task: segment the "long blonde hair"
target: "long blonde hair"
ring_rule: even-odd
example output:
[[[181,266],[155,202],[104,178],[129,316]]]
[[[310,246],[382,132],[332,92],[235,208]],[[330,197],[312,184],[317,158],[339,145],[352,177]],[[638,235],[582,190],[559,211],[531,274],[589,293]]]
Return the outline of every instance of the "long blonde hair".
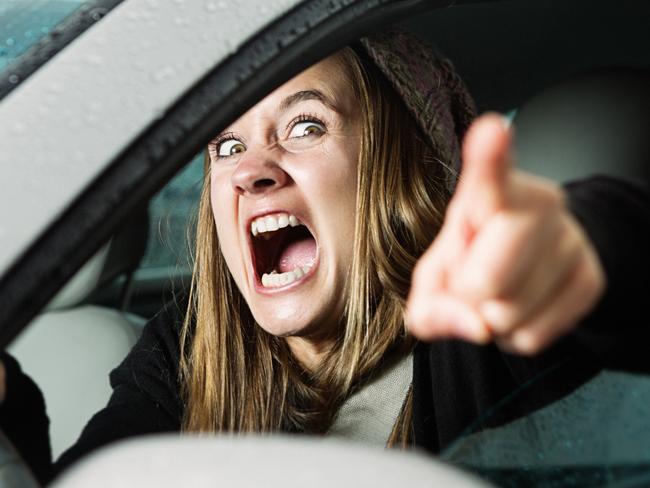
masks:
[[[356,93],[362,116],[362,126],[358,167],[356,229],[352,264],[349,272],[345,312],[339,323],[337,339],[316,371],[306,371],[292,356],[285,339],[270,335],[256,324],[228,269],[220,251],[210,201],[210,179],[206,176],[200,204],[196,240],[196,251],[188,310],[181,335],[181,381],[185,404],[183,430],[203,432],[259,432],[286,431],[323,433],[328,430],[340,405],[377,367],[390,351],[405,353],[414,344],[404,330],[403,307],[410,283],[410,276],[416,261],[438,233],[449,196],[445,166],[439,162],[435,149],[425,142],[416,124],[401,100],[374,66],[363,59],[351,48],[345,48],[334,55],[340,62]],[[393,431],[391,443],[405,443],[409,437],[411,418],[410,393]]]

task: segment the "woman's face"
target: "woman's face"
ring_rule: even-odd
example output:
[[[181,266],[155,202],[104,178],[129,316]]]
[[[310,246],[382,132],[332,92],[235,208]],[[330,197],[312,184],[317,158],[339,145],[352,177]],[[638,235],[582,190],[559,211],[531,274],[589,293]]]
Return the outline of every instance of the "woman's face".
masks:
[[[313,338],[327,336],[343,313],[346,278],[351,264],[355,221],[356,185],[360,133],[359,106],[343,66],[337,58],[330,57],[313,66],[271,93],[211,142],[209,149],[211,161],[211,202],[221,249],[229,268],[255,319],[265,330],[274,335]]]

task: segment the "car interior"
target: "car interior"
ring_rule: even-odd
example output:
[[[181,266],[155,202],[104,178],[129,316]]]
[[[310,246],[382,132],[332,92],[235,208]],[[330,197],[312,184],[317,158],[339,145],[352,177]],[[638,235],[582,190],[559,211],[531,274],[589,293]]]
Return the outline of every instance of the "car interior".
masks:
[[[421,15],[399,25],[424,37],[452,60],[475,97],[479,111],[496,110],[508,114],[515,128],[519,167],[563,183],[599,172],[614,175],[636,184],[649,178],[650,90],[650,4],[631,0],[595,1],[532,0],[463,4]],[[51,423],[52,454],[54,458],[74,442],[90,416],[105,404],[111,392],[107,374],[127,355],[147,320],[189,283],[191,271],[191,229],[202,178],[203,158],[199,153],[159,193],[134,213],[8,348],[43,390]],[[627,462],[650,460],[650,429],[641,418],[628,422],[629,429],[644,432]],[[644,378],[614,378],[613,383],[631,385],[636,389],[635,404],[650,401],[650,386]],[[455,446],[448,459],[462,463],[488,444],[473,437],[471,448]],[[612,437],[609,448],[614,449],[617,437]],[[483,457],[476,464],[487,462]]]

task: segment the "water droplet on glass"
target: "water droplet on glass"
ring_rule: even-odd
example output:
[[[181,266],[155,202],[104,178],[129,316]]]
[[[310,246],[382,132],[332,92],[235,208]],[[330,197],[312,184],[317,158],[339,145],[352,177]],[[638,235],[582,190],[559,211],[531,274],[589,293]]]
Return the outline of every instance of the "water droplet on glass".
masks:
[[[12,46],[16,43],[15,42],[14,38],[10,37],[9,37],[5,42],[7,46]]]
[[[216,3],[212,2],[208,2],[205,6],[205,9],[209,12],[214,12],[218,10],[218,7]]]
[[[160,83],[170,78],[175,75],[174,69],[170,66],[165,66],[152,73],[151,78],[155,83]]]
[[[94,115],[87,113],[84,116],[84,121],[85,121],[87,125],[92,126],[97,124],[98,120],[98,118]]]
[[[63,85],[57,82],[51,82],[49,86],[49,91],[50,91],[54,93],[61,93],[63,90]]]
[[[40,32],[44,34],[47,34],[49,32],[49,28],[47,26],[43,26],[40,28]]]
[[[96,36],[94,39],[95,43],[99,46],[105,46],[108,42],[107,38],[104,36]]]
[[[20,80],[19,76],[15,74],[13,74],[8,77],[8,79],[9,83],[13,84],[17,84]]]
[[[82,162],[86,162],[87,158],[85,152],[80,149],[76,149],[73,154],[73,156],[74,160],[80,163]]]
[[[90,64],[99,65],[103,63],[103,58],[100,56],[95,54],[91,54],[86,57],[86,61]]]
[[[94,100],[90,102],[89,101],[88,107],[91,111],[96,112],[98,112],[102,110],[103,106],[102,102],[98,100]]]
[[[183,27],[189,25],[190,23],[189,19],[185,18],[175,18],[174,21],[175,25]]]
[[[90,11],[90,16],[92,20],[97,21],[101,20],[108,11],[106,8],[103,8],[99,7],[101,8],[96,8]]]
[[[227,2],[222,0],[217,3],[218,10],[225,10],[227,7]]]
[[[234,50],[234,44],[231,39],[224,39],[222,43],[222,45],[227,52],[233,52]]]
[[[25,132],[27,127],[24,123],[20,122],[16,122],[13,126],[13,132],[16,134],[21,134]]]

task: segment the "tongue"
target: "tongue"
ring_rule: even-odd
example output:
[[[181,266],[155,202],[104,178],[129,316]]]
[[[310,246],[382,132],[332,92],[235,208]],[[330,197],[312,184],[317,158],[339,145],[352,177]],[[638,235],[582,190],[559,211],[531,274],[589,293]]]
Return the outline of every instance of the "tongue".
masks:
[[[282,252],[279,258],[278,271],[281,273],[292,271],[297,267],[312,266],[316,257],[316,243],[313,237],[305,237],[305,238],[291,242],[287,246]]]

